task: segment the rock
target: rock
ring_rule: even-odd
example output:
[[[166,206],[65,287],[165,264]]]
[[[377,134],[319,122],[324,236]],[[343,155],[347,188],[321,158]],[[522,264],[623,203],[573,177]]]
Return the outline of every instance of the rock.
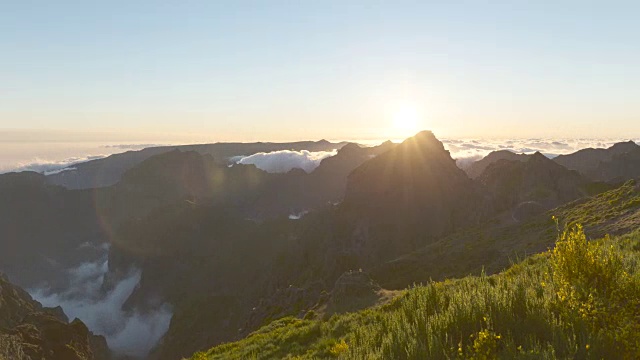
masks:
[[[40,303],[34,300],[23,290],[7,281],[6,277],[0,277],[0,357],[10,359],[20,359],[24,358],[54,360],[108,360],[111,356],[104,337],[93,335],[82,321],[76,319],[69,324],[66,320],[66,316],[59,307],[51,309],[43,308]]]
[[[361,309],[375,305],[381,297],[380,292],[381,288],[370,276],[368,273],[361,271],[348,271],[339,277],[334,286],[327,307],[327,314],[339,313],[355,311]]]

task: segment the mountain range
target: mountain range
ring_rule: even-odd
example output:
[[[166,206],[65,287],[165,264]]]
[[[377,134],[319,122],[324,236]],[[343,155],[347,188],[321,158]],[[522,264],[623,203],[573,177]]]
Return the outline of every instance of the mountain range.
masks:
[[[100,298],[107,298],[137,271],[140,279],[120,306],[126,314],[152,314],[168,306],[173,316],[165,335],[147,350],[149,359],[178,359],[219,344],[242,339],[275,320],[291,316],[302,318],[337,314],[391,301],[401,290],[413,284],[483,273],[497,273],[508,267],[512,258],[546,251],[553,243],[558,225],[551,220],[552,215],[568,224],[581,222],[590,236],[625,234],[640,226],[640,191],[635,180],[640,174],[640,147],[633,142],[617,144],[608,149],[588,149],[550,159],[539,153],[527,155],[498,151],[471,165],[464,173],[433,133],[423,131],[399,144],[388,142],[371,148],[352,143],[306,142],[291,143],[219,144],[151,148],[76,165],[75,169],[47,176],[31,172],[0,174],[0,269],[16,284],[27,289],[44,289],[48,295],[67,293],[74,285],[72,272],[107,258],[105,272],[98,276]],[[270,173],[252,165],[236,164],[234,157],[282,150],[337,151],[334,156],[324,158],[312,172],[296,169],[283,173]],[[133,354],[108,354],[105,345],[94,351],[90,342],[99,343],[78,320],[70,323],[58,315],[59,333],[81,336],[79,358],[124,357]],[[0,305],[0,317],[18,313],[3,329],[30,324],[30,313],[46,311],[23,291],[6,281],[0,285],[19,295],[20,301],[12,300],[18,310]],[[11,337],[16,349],[30,349],[15,330],[1,331],[0,336]],[[65,338],[44,341],[50,346],[64,348]]]

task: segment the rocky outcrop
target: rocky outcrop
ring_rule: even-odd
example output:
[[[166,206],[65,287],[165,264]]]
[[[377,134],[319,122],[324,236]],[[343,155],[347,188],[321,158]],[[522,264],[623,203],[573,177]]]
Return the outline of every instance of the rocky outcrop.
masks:
[[[364,271],[360,270],[356,271],[350,271],[346,272],[337,279],[329,299],[326,310],[328,314],[340,313],[356,311],[365,308],[375,305],[382,297],[380,286]]]
[[[92,334],[80,320],[76,319],[69,324],[64,314],[58,309],[43,308],[41,304],[31,298],[27,292],[9,282],[5,276],[0,273],[0,358],[13,359],[80,360],[108,360],[111,356],[104,337]]]

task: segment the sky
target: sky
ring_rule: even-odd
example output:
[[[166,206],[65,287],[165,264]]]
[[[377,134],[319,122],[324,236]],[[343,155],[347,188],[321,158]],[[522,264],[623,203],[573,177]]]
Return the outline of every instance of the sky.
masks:
[[[31,142],[123,142],[178,143],[218,141],[285,141],[301,139],[368,139],[403,138],[420,129],[431,129],[439,137],[637,137],[640,132],[640,3],[636,1],[270,1],[0,1],[0,143],[19,144]]]

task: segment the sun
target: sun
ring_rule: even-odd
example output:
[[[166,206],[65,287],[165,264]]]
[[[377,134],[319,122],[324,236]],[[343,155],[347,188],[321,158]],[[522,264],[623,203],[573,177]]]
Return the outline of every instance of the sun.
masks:
[[[418,132],[420,127],[421,117],[416,107],[410,104],[405,104],[398,108],[393,115],[393,125],[396,131],[404,135],[412,135],[417,132]]]

